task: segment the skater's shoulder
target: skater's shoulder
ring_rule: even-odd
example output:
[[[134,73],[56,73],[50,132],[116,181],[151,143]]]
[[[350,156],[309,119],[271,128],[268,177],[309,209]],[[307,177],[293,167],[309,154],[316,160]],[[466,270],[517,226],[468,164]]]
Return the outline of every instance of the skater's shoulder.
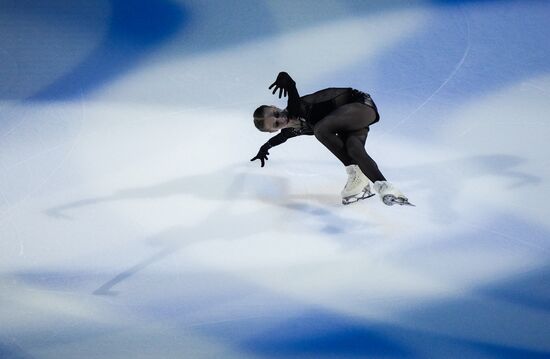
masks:
[[[306,102],[311,103],[322,102],[338,96],[344,93],[354,90],[350,87],[328,87],[330,88],[325,88],[304,96],[301,99]]]
[[[354,88],[348,87],[327,87],[314,92],[304,96],[303,97],[315,95],[317,94],[330,92],[333,93],[338,93],[352,90]]]

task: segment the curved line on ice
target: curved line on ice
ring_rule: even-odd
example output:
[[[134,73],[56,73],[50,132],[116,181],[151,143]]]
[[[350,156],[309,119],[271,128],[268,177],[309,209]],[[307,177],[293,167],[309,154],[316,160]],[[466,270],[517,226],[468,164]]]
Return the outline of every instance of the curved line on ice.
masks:
[[[459,70],[463,65],[470,51],[471,46],[470,35],[470,23],[465,13],[463,8],[461,6],[461,13],[463,14],[466,24],[466,36],[467,44],[461,59],[454,68],[449,75],[437,89],[423,102],[417,107],[408,115],[406,117],[399,121],[391,128],[381,135],[383,136],[390,133],[398,127],[407,121],[427,104],[431,101],[433,97],[439,93],[447,84],[451,79],[453,79]]]

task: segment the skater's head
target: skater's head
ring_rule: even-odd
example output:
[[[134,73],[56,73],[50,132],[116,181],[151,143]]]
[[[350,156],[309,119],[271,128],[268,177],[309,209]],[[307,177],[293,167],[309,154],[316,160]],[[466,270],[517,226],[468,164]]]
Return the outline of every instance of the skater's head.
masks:
[[[288,127],[290,122],[288,116],[287,111],[278,108],[273,106],[262,105],[256,109],[253,115],[254,119],[254,123],[256,127],[261,131],[266,132],[275,132],[283,128]]]

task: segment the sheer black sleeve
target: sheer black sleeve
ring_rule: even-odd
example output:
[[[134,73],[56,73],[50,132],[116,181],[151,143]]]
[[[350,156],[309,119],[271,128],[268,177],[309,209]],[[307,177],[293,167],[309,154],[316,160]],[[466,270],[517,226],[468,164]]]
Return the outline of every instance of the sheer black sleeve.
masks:
[[[277,77],[274,83],[270,85],[269,89],[273,88],[273,95],[279,90],[279,99],[283,95],[288,97],[287,109],[291,117],[298,117],[300,108],[300,99],[299,94],[297,90],[295,81],[291,78],[289,74],[285,72],[280,72]]]
[[[268,149],[275,146],[279,145],[287,141],[287,139],[298,136],[301,134],[294,131],[290,128],[285,128],[280,131],[280,133],[268,140],[265,145]]]
[[[288,94],[287,111],[288,109],[289,116],[294,118],[299,117],[300,101],[300,97],[294,81],[292,81],[287,90]]]
[[[287,139],[301,135],[311,135],[314,133],[308,130],[291,128],[283,128],[280,133],[270,139],[263,145],[260,148],[257,155],[249,161],[261,160],[261,167],[264,167],[265,163],[268,159],[269,149],[280,144],[284,143]]]

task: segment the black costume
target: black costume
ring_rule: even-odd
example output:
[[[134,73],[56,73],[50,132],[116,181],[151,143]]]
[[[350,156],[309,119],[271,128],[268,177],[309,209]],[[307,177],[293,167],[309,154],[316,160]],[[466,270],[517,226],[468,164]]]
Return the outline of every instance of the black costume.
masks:
[[[287,73],[281,72],[270,88],[275,87],[273,94],[279,89],[279,96],[288,94],[288,104],[286,109],[289,118],[299,118],[301,127],[297,128],[288,127],[281,129],[280,133],[268,140],[260,149],[257,156],[251,160],[261,159],[263,165],[270,148],[283,143],[290,138],[302,135],[314,135],[346,166],[356,163],[371,181],[385,180],[374,161],[366,152],[364,147],[370,125],[379,121],[379,114],[376,106],[370,95],[352,88],[329,88],[301,97],[299,95],[295,83]],[[371,110],[360,112],[343,106],[352,103],[359,103],[367,106]]]
[[[373,108],[376,112],[376,119],[370,124],[378,122],[379,117],[377,108],[370,95],[355,89],[349,88],[327,88],[305,96],[299,97],[297,103],[290,103],[293,99],[289,95],[289,102],[287,109],[289,117],[300,119],[300,128],[283,128],[280,133],[269,140],[266,144],[268,148],[284,143],[287,139],[301,135],[314,135],[314,125],[334,110],[339,107],[346,104],[356,102],[363,103]]]

